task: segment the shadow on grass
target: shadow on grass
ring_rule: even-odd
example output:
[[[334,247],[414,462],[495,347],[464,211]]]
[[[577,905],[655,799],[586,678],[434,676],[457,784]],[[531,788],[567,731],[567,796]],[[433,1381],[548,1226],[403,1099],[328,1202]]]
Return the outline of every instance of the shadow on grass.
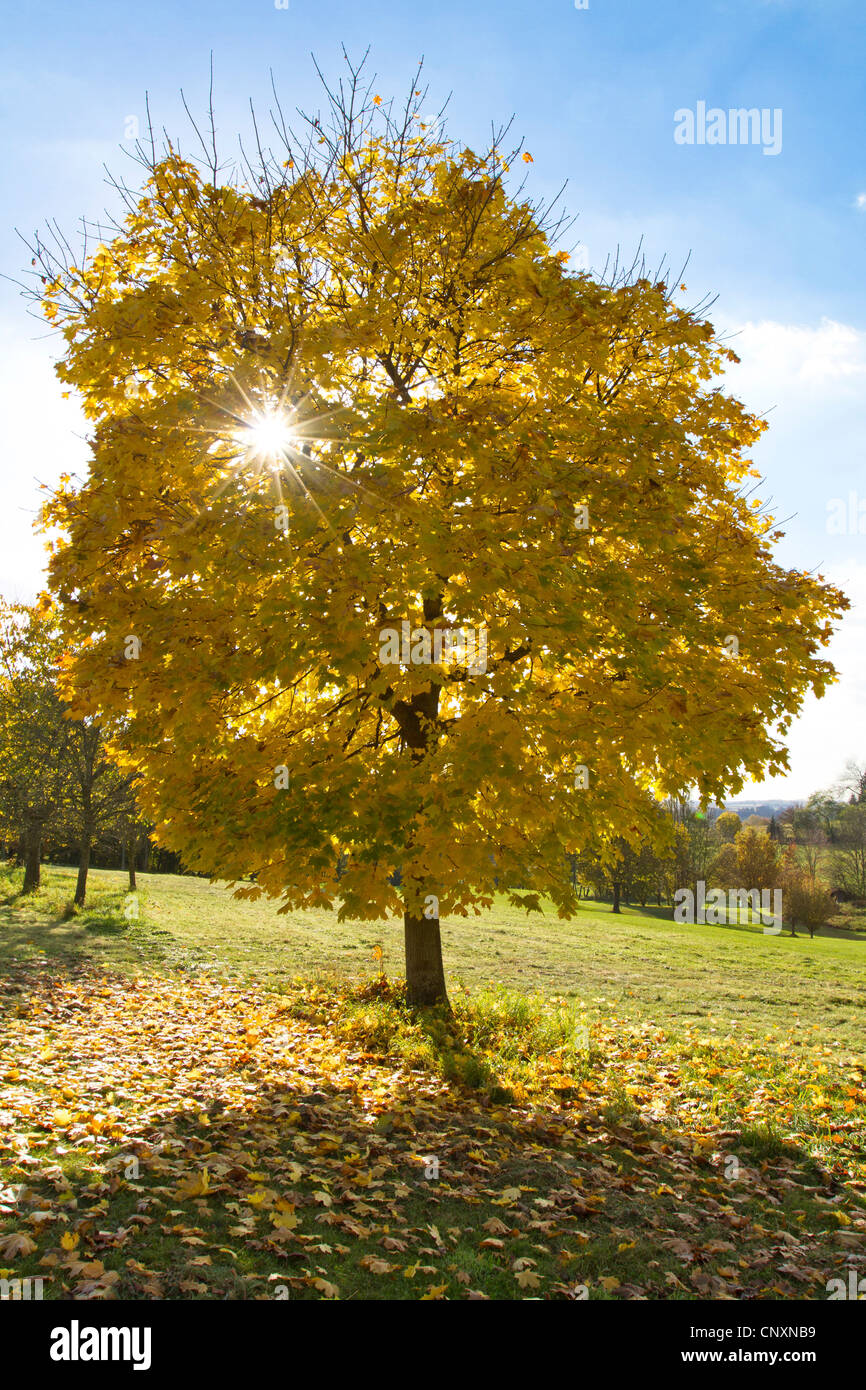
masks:
[[[93,889],[84,908],[76,907],[69,892],[46,883],[34,892],[22,895],[20,881],[24,871],[7,870],[0,878],[0,973],[9,974],[19,964],[39,958],[73,967],[76,963],[95,961],[113,941],[121,948],[113,952],[113,963],[121,967],[133,963],[149,945],[147,924],[137,915],[131,920],[126,916],[131,896],[123,890]]]
[[[798,927],[793,937],[802,941],[826,939],[858,940],[866,942],[866,929],[832,920],[810,936],[807,927]],[[622,902],[623,913],[631,916],[673,924],[673,908],[664,906],[627,904]],[[704,923],[708,926],[716,926],[720,929],[755,935],[764,935],[763,927],[755,923],[730,920],[724,923]],[[582,899],[582,905],[591,905],[601,913],[611,914],[611,904],[602,900]],[[791,935],[790,927],[786,922],[781,934],[788,939]]]
[[[668,906],[642,905],[630,904],[622,901],[622,916],[641,918],[650,921],[656,921],[666,924],[674,925],[673,908]],[[715,926],[722,930],[736,931],[756,935],[764,935],[762,927],[756,923],[729,921],[724,923],[701,923],[706,926]],[[610,902],[601,900],[585,899],[581,901],[585,906],[590,904],[601,914],[610,915],[612,921],[617,921],[617,914],[612,914]]]
[[[520,1298],[513,1261],[540,1269],[558,1297],[564,1276],[615,1279],[605,1296],[628,1297],[651,1280],[653,1297],[771,1296],[763,1291],[776,1280],[788,1297],[803,1297],[793,1247],[819,1241],[824,1278],[834,1273],[833,1224],[813,1198],[838,1192],[840,1184],[802,1148],[783,1141],[770,1124],[719,1133],[709,1154],[686,1118],[654,1122],[640,1116],[624,1088],[603,1105],[571,1094],[519,1103],[491,1086],[492,1069],[479,1050],[509,1018],[482,1017],[475,1043],[458,1033],[460,1023],[434,1010],[410,1016],[396,987],[383,978],[355,992],[350,1015],[335,1025],[332,1008],[310,1009],[288,995],[262,1035],[262,1047],[223,1052],[224,1038],[246,1030],[252,1004],[246,990],[230,992],[209,1052],[205,1024],[178,1061],[177,1043],[189,1023],[180,1016],[180,1033],[146,1044],[155,1079],[147,1093],[146,1118],[130,1114],[122,1144],[98,1137],[47,1153],[26,1171],[33,1205],[56,1210],[56,1162],[81,1208],[58,1211],[57,1230],[42,1236],[31,1265],[67,1231],[80,1229],[87,1256],[118,1272],[120,1298],[250,1298],[249,1274],[266,1281],[276,1267],[301,1299],[320,1297],[308,1264],[339,1284],[344,1297],[418,1298],[404,1266],[420,1261],[459,1298],[456,1268],[492,1297]],[[118,1092],[142,1090],[140,1039],[133,1033],[106,1055],[82,1028],[74,1040],[68,1077],[62,1059],[52,1077],[75,1084],[75,1109],[97,1114],[108,1084]],[[5,1001],[43,1021],[40,1009],[73,983],[79,1019],[88,981],[97,978],[87,965],[58,960],[16,967],[14,996],[1,984]],[[309,1061],[330,1036],[359,1067],[326,1072]],[[312,1248],[280,1228],[278,1194],[282,1192]],[[732,1182],[723,1168],[731,1152],[751,1171]],[[306,1028],[275,1048],[280,1018]],[[383,1262],[383,1235],[395,1278],[385,1282],[368,1261]],[[207,1170],[212,1176],[198,1191],[178,1192],[178,1184]],[[736,1284],[714,1267],[735,1265],[734,1242],[749,1259],[736,1264]],[[700,1280],[684,1285],[684,1246]],[[147,1294],[149,1270],[158,1270],[161,1292]],[[0,1217],[0,1231],[16,1229],[21,1215]],[[605,1066],[603,1056],[588,1057],[590,1074]],[[430,1158],[436,1159],[438,1180],[424,1177]],[[97,1197],[100,1213],[95,1224],[86,1214]],[[177,1223],[179,1203],[194,1225]],[[530,1046],[518,1027],[514,1048]]]
[[[380,975],[353,987],[347,997],[347,1018],[340,1034],[349,1041],[360,1043],[372,1055],[378,1055],[383,1061],[399,1059],[410,1064],[425,1067],[467,1091],[482,1092],[494,1103],[514,1100],[511,1089],[501,1085],[497,1073],[480,1051],[471,1046],[466,1036],[465,1020],[443,1007],[410,1009],[405,1000],[405,984]]]

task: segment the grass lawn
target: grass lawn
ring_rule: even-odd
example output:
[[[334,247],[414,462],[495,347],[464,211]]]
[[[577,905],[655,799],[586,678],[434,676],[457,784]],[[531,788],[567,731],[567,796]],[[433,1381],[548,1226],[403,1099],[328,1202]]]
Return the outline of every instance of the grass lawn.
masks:
[[[765,936],[755,927],[719,927],[673,923],[670,911],[649,909],[612,914],[607,906],[586,902],[572,922],[559,922],[554,913],[526,915],[502,901],[477,918],[444,920],[442,927],[446,972],[453,993],[494,984],[583,1002],[602,1018],[611,1009],[667,1027],[690,1025],[703,1032],[759,1037],[797,1025],[848,1057],[862,1053],[866,999],[866,938]],[[381,967],[390,978],[401,974],[403,961],[402,922],[336,922],[334,912],[279,913],[275,903],[236,901],[227,889],[198,878],[169,875],[139,875],[138,920],[124,918],[126,875],[118,871],[91,871],[87,911],[65,923],[59,917],[74,893],[75,869],[50,868],[44,889],[24,906],[13,897],[13,882],[0,894],[0,962],[41,949],[50,958],[85,958],[123,968],[226,969],[273,984],[299,976],[363,980],[379,973],[377,946],[382,950]]]
[[[589,903],[570,924],[497,905],[481,916],[442,926],[454,1019],[408,1015],[394,981],[401,968],[402,931],[397,923],[336,923],[331,913],[278,914],[273,904],[241,902],[200,879],[141,874],[135,900],[125,894],[125,874],[93,870],[88,908],[68,917],[75,870],[50,869],[41,893],[21,901],[14,873],[0,882],[0,1277],[42,1276],[48,1298],[827,1298],[826,1283],[853,1268],[866,1275],[863,1034],[866,939],[765,937],[758,930],[680,925],[653,911],[612,913]]]

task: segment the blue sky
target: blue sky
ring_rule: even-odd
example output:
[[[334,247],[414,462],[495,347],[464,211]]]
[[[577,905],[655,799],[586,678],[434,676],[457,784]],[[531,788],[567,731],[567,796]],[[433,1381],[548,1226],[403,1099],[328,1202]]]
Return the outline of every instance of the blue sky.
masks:
[[[834,498],[866,500],[866,9],[861,0],[720,0],[716,3],[592,0],[581,10],[570,0],[538,0],[532,4],[445,0],[431,5],[290,0],[286,10],[269,0],[203,0],[130,6],[82,0],[80,4],[20,3],[5,15],[0,113],[7,190],[0,222],[0,270],[15,277],[28,263],[14,227],[30,235],[51,216],[66,230],[112,203],[102,164],[122,172],[125,122],[143,116],[146,91],[156,123],[185,134],[180,87],[197,114],[206,103],[210,54],[214,57],[216,118],[228,154],[249,124],[249,99],[266,118],[272,70],[284,107],[320,105],[311,50],[328,76],[339,73],[341,42],[356,57],[368,46],[381,95],[405,92],[421,56],[433,111],[450,92],[449,129],[455,137],[480,145],[491,125],[515,116],[514,130],[532,153],[530,189],[548,195],[567,180],[566,207],[580,216],[573,234],[596,269],[619,245],[630,257],[641,238],[651,265],[665,256],[677,270],[688,254],[689,299],[717,295],[710,317],[734,339],[743,364],[731,373],[730,387],[755,410],[768,411],[771,427],[755,454],[780,519],[791,517],[779,554],[786,563],[820,571],[843,585],[855,603],[831,648],[843,679],[822,702],[810,701],[792,734],[792,776],[766,785],[766,795],[802,796],[834,779],[849,756],[866,762],[866,534],[827,532]],[[1,465],[7,505],[0,520],[0,588],[7,596],[29,598],[41,584],[41,548],[28,529],[38,502],[36,479],[49,482],[85,457],[81,422],[50,372],[56,344],[30,316],[13,285],[0,281],[0,387],[6,438]],[[709,107],[781,110],[781,151],[766,155],[759,144],[676,144],[674,112]]]

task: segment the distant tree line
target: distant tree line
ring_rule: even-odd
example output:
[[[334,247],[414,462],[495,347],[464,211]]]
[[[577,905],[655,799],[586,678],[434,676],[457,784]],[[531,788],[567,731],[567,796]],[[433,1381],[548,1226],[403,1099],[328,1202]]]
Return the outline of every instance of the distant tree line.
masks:
[[[752,814],[744,824],[736,812],[711,808],[705,814],[684,799],[671,799],[659,805],[659,836],[634,843],[623,839],[568,856],[569,871],[576,892],[609,902],[617,914],[623,904],[673,906],[676,892],[702,881],[710,888],[759,890],[782,888],[783,920],[793,935],[799,926],[813,935],[837,913],[842,902],[866,907],[866,768],[851,762],[837,787],[814,794],[804,806],[791,806],[768,818]]]

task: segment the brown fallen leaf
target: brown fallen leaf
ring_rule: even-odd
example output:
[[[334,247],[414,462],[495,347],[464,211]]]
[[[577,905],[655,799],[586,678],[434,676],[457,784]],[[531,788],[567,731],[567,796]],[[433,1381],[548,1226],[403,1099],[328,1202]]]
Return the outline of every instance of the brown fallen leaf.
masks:
[[[392,1272],[397,1266],[394,1264],[371,1255],[367,1255],[362,1257],[359,1263],[366,1268],[372,1273],[378,1275],[384,1275]]]
[[[338,1298],[339,1292],[338,1286],[320,1277],[316,1277],[310,1281],[313,1287],[323,1294],[325,1298],[332,1299]]]
[[[487,1230],[492,1236],[498,1236],[507,1234],[509,1229],[502,1221],[494,1217],[490,1217],[486,1222],[482,1223],[483,1229]]]
[[[12,1259],[33,1253],[37,1247],[36,1242],[24,1233],[11,1233],[10,1235],[0,1238],[0,1259]]]

